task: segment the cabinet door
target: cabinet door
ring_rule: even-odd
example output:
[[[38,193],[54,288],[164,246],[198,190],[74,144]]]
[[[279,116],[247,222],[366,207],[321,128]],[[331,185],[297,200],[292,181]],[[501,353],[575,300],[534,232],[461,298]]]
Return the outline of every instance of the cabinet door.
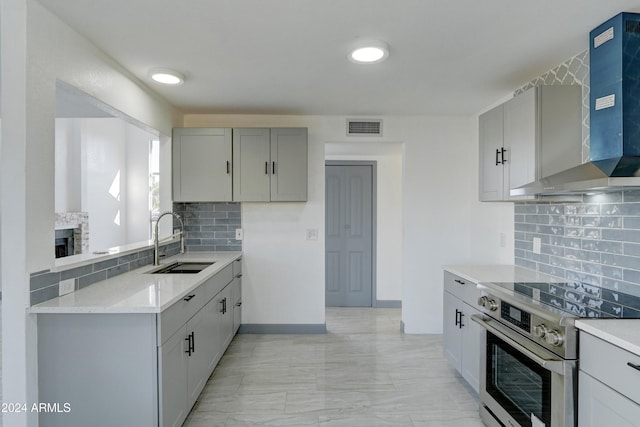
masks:
[[[241,275],[234,278],[230,285],[232,288],[233,314],[233,334],[236,333],[241,323],[241,304],[242,306],[241,291]]]
[[[462,323],[462,347],[461,374],[476,392],[479,392],[480,374],[480,348],[484,345],[481,340],[481,326],[471,319],[471,315],[480,313],[479,311],[465,303],[462,308],[463,312]]]
[[[308,157],[307,150],[307,128],[273,128],[271,134],[271,201],[307,201],[307,194]]]
[[[173,132],[173,201],[186,202],[232,201],[232,196],[232,139],[231,129],[225,128],[176,128]]]
[[[503,168],[501,160],[502,155],[501,151],[503,147],[503,105],[501,105],[483,114],[479,118],[479,127],[480,161],[479,169],[480,173],[479,181],[480,185],[479,194],[480,201],[494,201],[503,200],[504,193],[503,182]]]
[[[185,338],[187,335],[186,326],[183,326],[158,349],[160,370],[159,387],[160,400],[161,404],[160,409],[160,419],[163,427],[172,427],[181,426],[187,415],[189,410],[187,403],[187,363],[188,355],[184,352],[187,348]]]
[[[578,419],[580,427],[598,427],[605,426],[628,427],[640,427],[640,406],[600,382],[584,372],[580,371],[579,375],[578,408]]]
[[[219,339],[217,331],[217,314],[215,310],[215,302],[210,302],[206,305],[186,324],[187,331],[187,335],[191,334],[191,341],[192,347],[188,359],[188,378],[187,382],[188,392],[188,406],[191,407],[195,402],[205,385],[214,367],[213,361],[219,359]]]
[[[272,167],[270,160],[270,130],[265,128],[237,129],[233,128],[233,200],[238,201],[270,201],[270,179]]]
[[[459,326],[459,322],[461,310],[462,302],[457,298],[448,292],[444,292],[444,308],[443,331],[443,339],[444,355],[459,372],[462,364],[462,331]]]
[[[509,199],[509,190],[536,181],[536,174],[537,154],[536,150],[537,126],[537,92],[535,87],[507,101],[504,105],[504,141],[506,150],[505,175],[505,199]],[[517,199],[524,199],[521,195]]]
[[[221,345],[221,351],[224,352],[230,343],[233,337],[233,313],[232,292],[232,288],[231,284],[225,287],[218,295],[217,300],[218,302],[220,335]]]
[[[578,165],[582,162],[582,86],[541,86],[539,96],[540,131],[539,140],[539,177],[545,177],[557,173]]]

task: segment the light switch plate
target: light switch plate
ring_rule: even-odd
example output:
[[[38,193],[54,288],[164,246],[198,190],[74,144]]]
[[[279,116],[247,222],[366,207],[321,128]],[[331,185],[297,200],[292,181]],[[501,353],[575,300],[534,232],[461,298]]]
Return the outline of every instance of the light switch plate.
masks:
[[[533,252],[536,254],[540,254],[541,252],[541,239],[537,237],[534,237],[533,240]]]
[[[235,230],[235,235],[236,240],[243,240],[243,229],[241,228],[239,228]]]
[[[318,229],[307,229],[306,232],[306,240],[310,240],[317,241],[318,239]]]
[[[59,284],[59,296],[65,295],[69,293],[74,292],[75,288],[75,279],[65,279],[67,280],[62,280]]]

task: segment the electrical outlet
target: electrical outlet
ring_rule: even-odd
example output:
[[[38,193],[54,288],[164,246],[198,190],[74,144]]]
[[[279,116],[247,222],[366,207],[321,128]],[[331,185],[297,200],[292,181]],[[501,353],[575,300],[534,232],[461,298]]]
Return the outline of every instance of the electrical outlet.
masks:
[[[59,296],[65,295],[69,293],[74,292],[75,288],[75,279],[68,279],[61,281],[59,284]]]
[[[540,254],[541,252],[541,239],[537,237],[534,237],[533,240],[533,252],[536,254]]]
[[[318,239],[318,229],[307,229],[306,232],[306,240],[310,240],[317,241]]]
[[[243,240],[243,229],[239,228],[235,230],[235,239],[238,240]]]

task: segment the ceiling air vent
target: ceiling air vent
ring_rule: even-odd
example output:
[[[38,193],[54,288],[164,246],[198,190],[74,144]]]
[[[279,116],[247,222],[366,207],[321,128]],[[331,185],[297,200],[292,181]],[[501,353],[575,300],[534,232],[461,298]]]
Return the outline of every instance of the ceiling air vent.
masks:
[[[347,119],[347,136],[382,136],[382,120],[359,120]]]

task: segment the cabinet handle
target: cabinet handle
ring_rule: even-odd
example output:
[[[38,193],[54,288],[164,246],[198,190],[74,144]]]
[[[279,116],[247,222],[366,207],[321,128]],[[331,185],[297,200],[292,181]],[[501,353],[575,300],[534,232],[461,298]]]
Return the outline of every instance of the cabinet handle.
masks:
[[[459,317],[459,315],[462,313],[457,309],[456,308],[455,319],[455,326],[458,326],[460,322]]]
[[[237,276],[236,274],[236,278],[241,278],[242,276],[242,275],[240,272]]]
[[[460,329],[465,326],[462,321],[464,319],[462,319],[464,315],[464,313],[460,311],[459,330]]]
[[[226,173],[229,174],[230,174],[230,161],[226,161]]]
[[[238,301],[240,302],[236,303],[236,307],[240,307],[242,305],[242,301]]]
[[[226,314],[227,310],[227,308],[226,303],[227,299],[226,297],[220,301],[221,306],[222,304],[221,311],[219,311],[223,314]]]
[[[500,150],[498,149],[496,149],[495,158],[495,164],[498,165],[500,164],[499,159]]]
[[[265,174],[268,175],[268,162],[265,162]]]
[[[187,341],[188,341],[188,347],[186,351],[184,352],[186,353],[190,356],[195,351],[194,342],[194,332],[190,333],[187,338],[184,339]]]
[[[194,352],[195,352],[195,333],[196,332],[192,331],[191,336],[191,351]]]
[[[457,283],[461,285],[465,285],[466,283],[464,281],[457,279],[453,280]]]
[[[501,163],[504,164],[508,161],[505,158],[505,154],[506,150],[503,146],[501,149]]]
[[[631,367],[636,370],[640,371],[640,365],[636,364],[631,363],[633,362],[629,362],[626,364],[630,367]]]
[[[275,175],[276,173],[276,163],[274,160],[272,163],[272,174]]]
[[[189,301],[195,297],[195,294],[191,294],[191,295],[186,296],[188,297],[183,298],[183,300],[188,302]]]

